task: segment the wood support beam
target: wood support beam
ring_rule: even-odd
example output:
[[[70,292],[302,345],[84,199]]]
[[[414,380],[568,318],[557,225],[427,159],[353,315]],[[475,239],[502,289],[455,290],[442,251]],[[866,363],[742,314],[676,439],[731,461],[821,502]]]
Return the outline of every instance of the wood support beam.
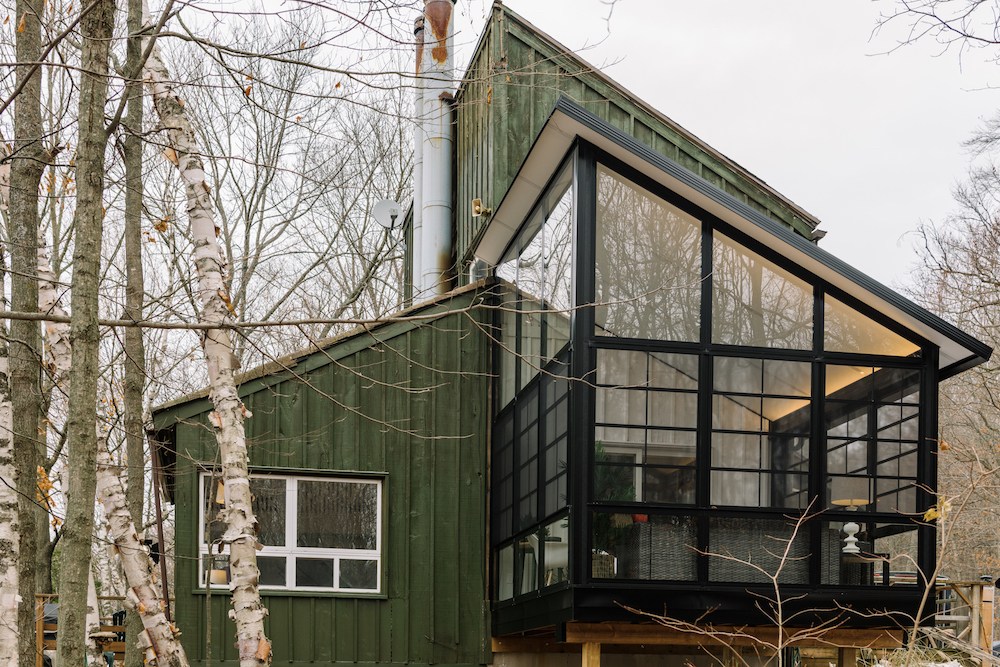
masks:
[[[856,667],[857,661],[857,655],[858,651],[857,648],[840,648],[838,651],[838,661],[839,667]]]
[[[587,642],[583,644],[581,667],[600,667],[601,657],[601,647],[600,643],[594,642]]]
[[[755,647],[774,646],[779,643],[778,628],[772,626],[756,627],[706,626],[689,631],[648,624],[592,623],[567,623],[566,628],[566,643],[590,643],[628,645],[634,644],[692,646],[751,646]],[[857,629],[833,628],[822,632],[805,628],[784,628],[786,645],[801,647],[888,648],[900,648],[903,644],[903,630],[861,628]]]

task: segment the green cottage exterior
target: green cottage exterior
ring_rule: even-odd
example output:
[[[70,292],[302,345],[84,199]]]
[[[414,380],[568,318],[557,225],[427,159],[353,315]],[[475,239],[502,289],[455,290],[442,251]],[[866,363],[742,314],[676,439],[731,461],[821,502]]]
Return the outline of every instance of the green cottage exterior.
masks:
[[[301,591],[264,591],[263,599],[270,612],[266,627],[277,667],[300,662],[477,665],[488,663],[488,614],[483,595],[485,584],[486,451],[484,434],[488,431],[489,355],[484,339],[491,312],[476,308],[425,320],[393,323],[320,343],[320,351],[281,358],[242,383],[241,396],[252,416],[246,423],[252,473],[315,475],[379,480],[384,494],[381,591],[377,593],[305,593]],[[212,406],[204,395],[159,408],[154,415],[155,436],[168,450],[169,485],[176,508],[176,622],[192,665],[206,662],[206,594],[198,573],[199,479],[217,457],[215,439],[207,418]],[[216,586],[211,599],[211,663],[234,664],[236,656],[227,587]],[[481,284],[406,314],[418,315],[467,309],[480,298]]]
[[[935,530],[917,519],[934,502],[938,382],[988,359],[992,350],[817,248],[817,219],[496,2],[452,106],[452,181],[446,294],[432,295],[414,272],[418,254],[413,208],[406,217],[406,300],[410,308],[378,326],[355,331],[247,373],[242,383],[262,549],[257,554],[275,664],[503,665],[509,667],[600,665],[706,664],[734,658],[707,630],[700,640],[641,618],[621,605],[667,613],[684,621],[739,625],[764,638],[775,629],[757,603],[771,590],[759,571],[717,556],[728,553],[776,568],[768,543],[790,544],[791,559],[780,589],[803,623],[836,620],[836,629],[813,643],[844,648],[898,646],[903,634],[881,611],[934,621],[920,610],[919,573],[933,571]],[[213,587],[208,618],[205,580],[210,570],[224,578],[225,561],[212,550],[222,531],[210,521],[220,489],[214,476],[215,444],[205,392],[161,407],[154,414],[154,438],[163,444],[176,513],[176,617],[191,662],[204,665],[209,624],[212,664],[235,661],[226,586]]]

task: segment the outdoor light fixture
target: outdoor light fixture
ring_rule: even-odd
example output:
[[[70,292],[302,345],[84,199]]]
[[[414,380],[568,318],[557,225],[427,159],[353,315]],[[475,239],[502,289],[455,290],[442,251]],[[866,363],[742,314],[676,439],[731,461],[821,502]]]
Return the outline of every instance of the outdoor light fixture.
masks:
[[[865,477],[834,477],[832,481],[831,498],[832,504],[845,507],[850,511],[856,511],[860,507],[870,504],[869,478]],[[849,554],[857,554],[861,551],[857,545],[858,540],[856,536],[860,529],[858,523],[850,521],[843,525],[843,532],[847,534],[842,552]]]

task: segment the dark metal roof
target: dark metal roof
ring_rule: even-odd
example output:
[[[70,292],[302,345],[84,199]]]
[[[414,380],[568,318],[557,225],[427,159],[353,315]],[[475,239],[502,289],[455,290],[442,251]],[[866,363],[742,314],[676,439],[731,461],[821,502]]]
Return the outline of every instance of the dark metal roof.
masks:
[[[476,255],[494,264],[498,261],[540,193],[549,177],[577,136],[587,140],[796,263],[823,280],[862,301],[941,348],[941,380],[988,360],[992,353],[991,347],[923,308],[659,153],[565,97],[560,97],[504,198],[496,209],[490,224],[476,250]]]

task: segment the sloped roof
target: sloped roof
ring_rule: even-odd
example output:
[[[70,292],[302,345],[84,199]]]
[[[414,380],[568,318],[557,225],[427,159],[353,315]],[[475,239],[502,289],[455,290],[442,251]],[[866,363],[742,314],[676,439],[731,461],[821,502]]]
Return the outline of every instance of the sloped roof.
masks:
[[[501,203],[496,207],[489,225],[476,249],[476,256],[494,265],[500,260],[550,178],[577,137],[586,140],[795,263],[816,276],[866,304],[939,347],[941,380],[989,360],[992,348],[882,284],[640,142],[567,98],[562,97],[558,101]]]

